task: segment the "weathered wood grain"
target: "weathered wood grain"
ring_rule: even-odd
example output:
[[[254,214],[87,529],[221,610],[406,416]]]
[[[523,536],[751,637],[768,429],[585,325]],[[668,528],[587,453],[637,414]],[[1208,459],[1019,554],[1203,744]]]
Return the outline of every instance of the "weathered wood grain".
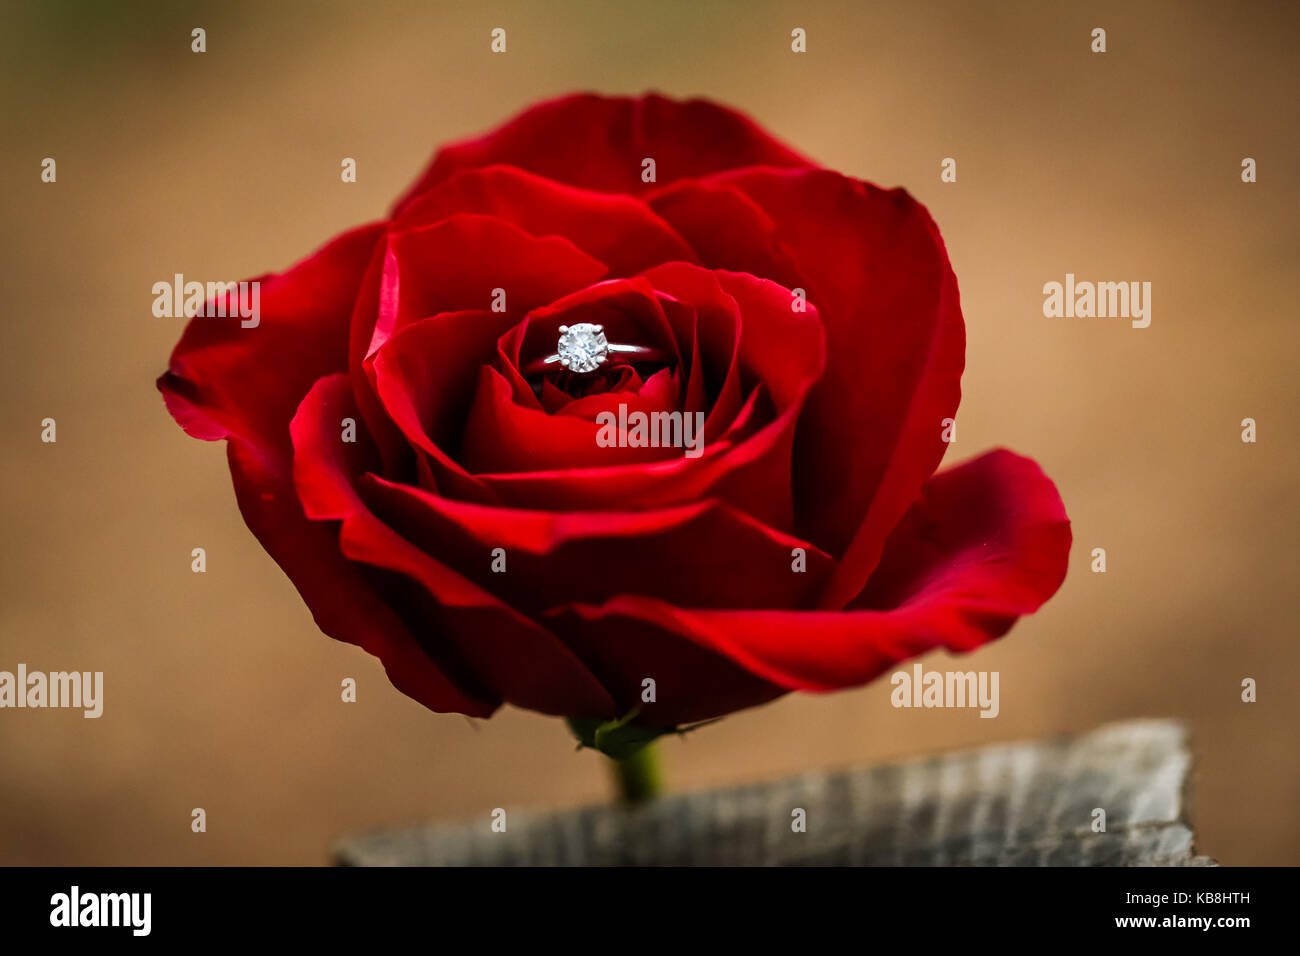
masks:
[[[552,813],[510,812],[507,833],[492,833],[489,819],[458,825],[434,825],[343,838],[335,848],[336,863],[353,865],[1205,865],[1213,862],[1195,855],[1184,790],[1191,762],[1182,726],[1171,721],[1134,721],[1107,725],[1085,735],[987,747],[870,768],[812,773],[774,782],[670,796],[631,810],[602,806]],[[792,832],[792,812],[806,810],[807,832]],[[1105,810],[1106,832],[1092,831],[1095,807]]]

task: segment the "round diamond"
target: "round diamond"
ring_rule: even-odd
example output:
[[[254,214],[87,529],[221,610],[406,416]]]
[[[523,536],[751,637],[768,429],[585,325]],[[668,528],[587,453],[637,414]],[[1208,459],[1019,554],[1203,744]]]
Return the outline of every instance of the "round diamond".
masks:
[[[601,326],[589,323],[577,323],[563,329],[558,341],[557,352],[561,364],[572,372],[587,373],[595,370],[607,359],[609,348],[607,340]]]

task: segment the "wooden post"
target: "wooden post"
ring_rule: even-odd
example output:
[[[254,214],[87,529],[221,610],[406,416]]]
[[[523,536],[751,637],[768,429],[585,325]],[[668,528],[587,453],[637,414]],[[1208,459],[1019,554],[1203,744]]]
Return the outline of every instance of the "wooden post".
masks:
[[[335,862],[346,865],[1212,865],[1213,861],[1195,855],[1184,791],[1190,766],[1185,730],[1176,722],[1151,720],[1110,724],[1083,735],[985,747],[870,768],[811,773],[773,782],[670,796],[630,808],[600,806],[550,813],[510,813],[507,833],[493,833],[488,819],[470,824],[439,824],[344,838],[334,849]],[[797,832],[801,810],[807,830]]]

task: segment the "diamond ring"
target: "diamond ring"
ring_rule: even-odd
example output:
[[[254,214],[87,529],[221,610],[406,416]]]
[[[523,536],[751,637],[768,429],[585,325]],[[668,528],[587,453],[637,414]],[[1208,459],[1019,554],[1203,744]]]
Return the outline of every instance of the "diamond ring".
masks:
[[[583,322],[567,326],[560,326],[556,352],[529,366],[529,372],[538,372],[550,370],[557,365],[573,373],[584,374],[595,371],[608,361],[610,353],[622,353],[643,360],[653,355],[653,350],[642,346],[609,343],[601,325]]]

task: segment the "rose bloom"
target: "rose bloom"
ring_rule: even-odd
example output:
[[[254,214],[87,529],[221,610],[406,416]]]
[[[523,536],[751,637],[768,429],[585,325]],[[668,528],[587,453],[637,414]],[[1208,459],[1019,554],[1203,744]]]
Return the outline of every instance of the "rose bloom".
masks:
[[[766,702],[791,690],[826,691],[863,684],[904,659],[939,648],[966,652],[1001,634],[1054,593],[1065,576],[1071,531],[1056,488],[1033,461],[1000,449],[935,475],[959,401],[965,337],[957,284],[935,223],[913,198],[818,167],[735,112],[709,102],[579,95],[541,103],[483,137],[444,147],[384,220],[346,232],[284,272],[261,276],[261,322],[243,329],[238,318],[192,318],[159,384],[170,412],[192,437],[225,440],[238,504],[248,526],[297,587],[322,631],[378,656],[395,687],[436,711],[488,716],[503,703],[582,720],[614,719],[638,709],[635,725],[667,729]],[[598,441],[598,414],[623,411],[703,413],[702,451]],[[596,372],[578,375],[552,362],[561,325],[600,324],[608,340],[651,351],[610,357]]]

